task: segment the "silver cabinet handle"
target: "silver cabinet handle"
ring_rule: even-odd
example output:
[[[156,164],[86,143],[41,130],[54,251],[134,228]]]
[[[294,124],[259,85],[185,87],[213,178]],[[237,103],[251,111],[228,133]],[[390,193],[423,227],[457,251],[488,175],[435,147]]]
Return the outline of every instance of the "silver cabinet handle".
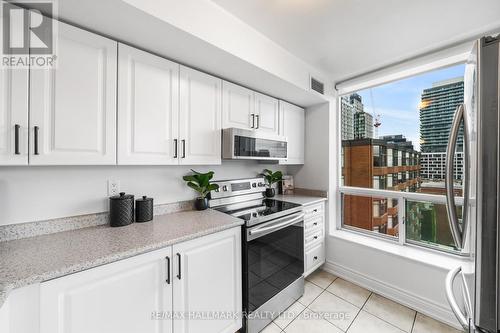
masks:
[[[181,139],[182,145],[182,158],[185,158],[186,156],[186,141],[184,138],[182,141]]]
[[[178,139],[174,139],[173,142],[174,140],[174,158],[177,158],[178,156]]]
[[[457,249],[463,249],[463,244],[462,231],[460,228],[456,211],[456,206],[453,188],[453,178],[454,158],[456,145],[461,121],[464,119],[464,105],[462,104],[457,107],[452,123],[450,131],[449,139],[446,150],[445,169],[446,207],[448,215],[448,220],[452,236]],[[465,128],[463,132],[467,132]],[[466,203],[464,202],[464,208]]]
[[[252,123],[251,128],[255,128],[255,114],[251,114],[252,119]]]
[[[254,128],[258,129],[259,127],[259,118],[260,116],[259,115],[255,115],[256,121],[256,127]]]
[[[462,271],[462,267],[458,267],[448,272],[446,277],[445,284],[445,290],[447,299],[453,312],[457,318],[459,322],[464,328],[468,332],[470,323],[466,315],[462,311],[456,301],[453,291],[453,283],[457,275]],[[466,285],[464,281],[464,288],[466,288]],[[463,300],[467,303],[468,301],[467,299]]]

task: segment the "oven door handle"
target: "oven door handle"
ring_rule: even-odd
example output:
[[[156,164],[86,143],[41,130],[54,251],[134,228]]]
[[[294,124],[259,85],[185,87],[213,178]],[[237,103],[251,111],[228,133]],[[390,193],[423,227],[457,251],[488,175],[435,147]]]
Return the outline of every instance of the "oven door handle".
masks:
[[[294,224],[303,219],[305,215],[304,213],[300,213],[300,214],[293,217],[284,219],[283,222],[273,224],[269,226],[267,226],[257,227],[249,230],[248,233],[253,238],[264,233],[270,233],[270,232],[278,230]]]

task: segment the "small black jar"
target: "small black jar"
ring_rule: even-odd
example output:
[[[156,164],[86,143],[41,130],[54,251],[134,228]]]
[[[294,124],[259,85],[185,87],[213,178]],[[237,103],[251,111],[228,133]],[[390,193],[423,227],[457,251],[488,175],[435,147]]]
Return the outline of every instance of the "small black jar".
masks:
[[[152,220],[153,218],[153,212],[154,208],[153,199],[146,196],[142,196],[142,198],[136,200],[135,215],[136,219],[134,220],[137,222],[147,222]]]
[[[134,222],[134,196],[126,194],[125,192],[121,192],[119,195],[110,197],[110,226],[115,227],[125,226]]]

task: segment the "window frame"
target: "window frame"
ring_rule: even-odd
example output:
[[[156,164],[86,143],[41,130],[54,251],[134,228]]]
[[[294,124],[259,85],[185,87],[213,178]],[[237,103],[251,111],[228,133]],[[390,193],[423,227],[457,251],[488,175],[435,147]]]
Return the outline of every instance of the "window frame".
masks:
[[[374,79],[371,73],[363,83],[362,76],[355,78],[353,83],[343,82],[338,85],[336,109],[337,113],[337,131],[335,147],[338,171],[336,181],[338,185],[336,193],[337,217],[336,229],[356,233],[368,237],[375,238],[404,246],[410,246],[418,249],[434,251],[438,253],[461,257],[470,255],[470,237],[467,237],[466,246],[460,251],[442,248],[434,245],[406,239],[406,201],[420,201],[446,205],[446,196],[414,192],[398,191],[356,187],[343,185],[342,179],[343,175],[343,162],[344,154],[342,148],[341,98],[357,91],[374,87],[452,66],[466,63],[470,52],[464,52],[439,58],[427,63],[416,65],[399,72],[393,72],[388,75],[381,75]],[[397,221],[400,227],[398,237],[383,234],[350,226],[344,226],[343,221],[343,195],[354,195],[370,197],[378,197],[390,199],[397,199],[398,211]],[[401,156],[406,153],[397,149],[392,149],[393,159],[400,156],[404,160],[406,156]],[[456,206],[463,205],[463,197],[455,197]],[[416,163],[420,159],[418,154],[414,156]],[[398,179],[393,179],[393,184],[397,183]],[[413,162],[410,156],[410,165]],[[467,235],[471,234],[469,229]]]

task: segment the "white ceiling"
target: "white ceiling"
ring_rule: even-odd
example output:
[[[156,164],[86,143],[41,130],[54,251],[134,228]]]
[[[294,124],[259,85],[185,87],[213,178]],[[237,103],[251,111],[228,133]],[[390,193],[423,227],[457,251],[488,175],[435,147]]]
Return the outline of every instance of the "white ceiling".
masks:
[[[500,31],[500,0],[211,0],[219,5],[305,61],[328,74],[333,80],[337,81],[373,70],[409,58],[479,36],[484,32]]]

